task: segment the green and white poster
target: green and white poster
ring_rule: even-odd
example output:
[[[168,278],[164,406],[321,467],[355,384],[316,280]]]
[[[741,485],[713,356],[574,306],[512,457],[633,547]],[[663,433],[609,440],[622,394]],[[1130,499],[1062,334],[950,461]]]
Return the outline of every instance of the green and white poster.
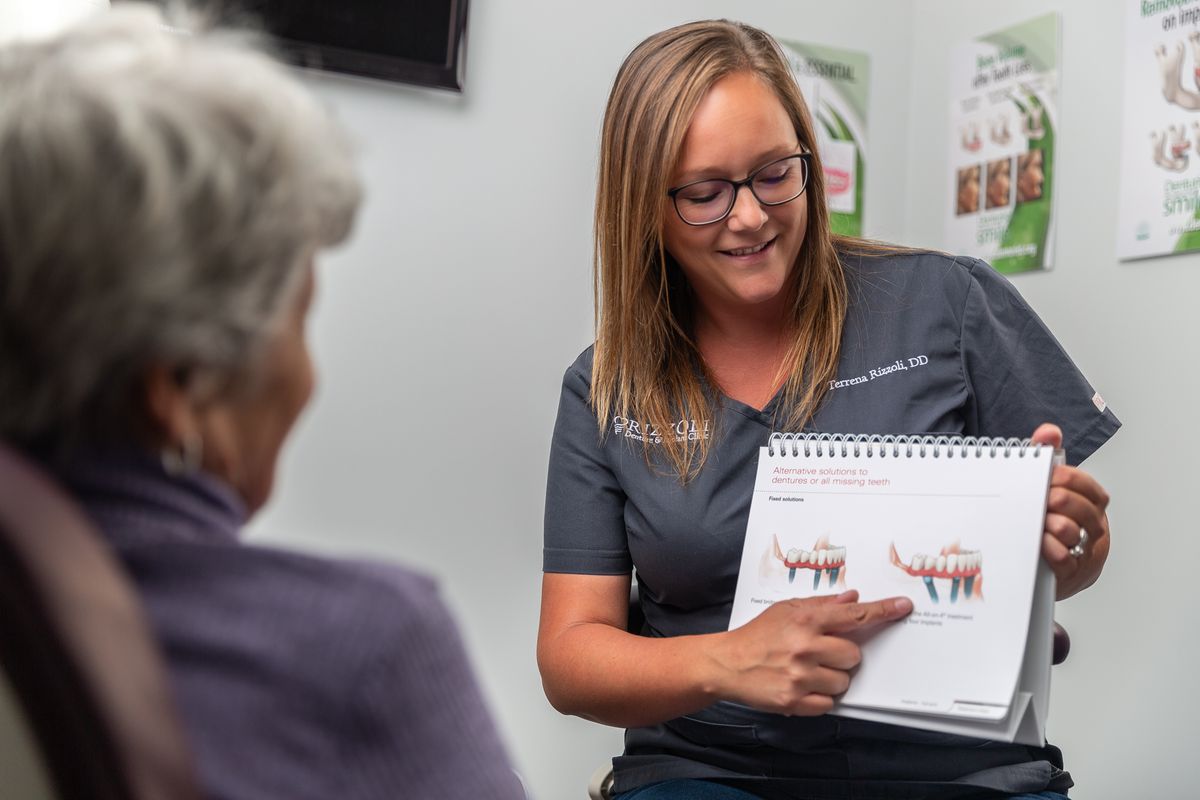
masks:
[[[1122,260],[1200,250],[1200,2],[1185,0],[1125,0],[1126,47],[1124,77],[1124,106],[1119,201],[1117,256]]]
[[[828,206],[833,230],[840,234],[861,236],[863,228],[863,192],[867,145],[868,58],[866,53],[779,39],[812,115],[818,139],[817,146],[823,165]]]
[[[1003,274],[1050,268],[1054,253],[1054,174],[1060,42],[1060,17],[1055,12],[958,45],[951,55],[951,122],[948,184],[951,200],[946,219],[946,249],[983,258]]]

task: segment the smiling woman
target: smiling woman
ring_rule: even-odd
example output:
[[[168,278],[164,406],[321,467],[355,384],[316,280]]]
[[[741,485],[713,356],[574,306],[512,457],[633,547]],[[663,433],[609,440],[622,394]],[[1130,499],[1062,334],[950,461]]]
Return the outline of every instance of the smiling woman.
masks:
[[[622,798],[785,798],[1014,796],[1029,791],[1048,798],[1071,785],[1058,751],[939,735],[827,715],[861,657],[853,636],[904,617],[912,607],[907,597],[860,602],[854,590],[819,599],[778,603],[744,626],[728,630],[759,449],[778,430],[879,434],[936,432],[1063,441],[1077,464],[1120,426],[1112,412],[1092,404],[1093,390],[1015,290],[983,262],[833,235],[830,228],[822,165],[809,112],[775,41],[758,29],[725,20],[686,24],[648,37],[625,59],[610,95],[603,128],[595,221],[596,342],[566,370],[550,455],[538,658],[547,697],[562,712],[626,727],[625,754],[614,760],[615,788]],[[1060,467],[1053,479],[1042,550],[1065,597],[1093,583],[1107,557],[1106,493],[1090,476],[1074,467]],[[625,631],[631,574],[636,568],[645,629]],[[661,422],[688,419],[687,436]],[[781,554],[788,567],[805,563]]]
[[[1044,179],[1044,151],[1040,149],[1034,149],[1021,154],[1017,160],[1017,202],[1022,203],[1042,198]]]

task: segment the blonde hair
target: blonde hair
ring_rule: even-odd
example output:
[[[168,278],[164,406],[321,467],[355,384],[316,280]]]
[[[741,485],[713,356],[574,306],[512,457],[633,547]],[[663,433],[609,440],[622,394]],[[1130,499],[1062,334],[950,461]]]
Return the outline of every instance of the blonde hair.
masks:
[[[669,179],[697,104],[714,84],[733,73],[752,72],[774,92],[790,118],[802,148],[813,152],[807,192],[808,212],[804,241],[787,286],[793,335],[779,377],[787,376],[782,397],[791,414],[776,424],[799,430],[816,410],[836,373],[848,292],[839,254],[871,255],[887,251],[887,246],[836,236],[831,232],[821,163],[811,116],[778,44],[765,32],[741,23],[719,20],[688,23],[653,35],[637,46],[622,64],[610,94],[603,124],[595,214],[594,265],[596,336],[591,399],[602,432],[614,415],[662,424],[682,417],[713,419],[721,397],[706,386],[715,386],[691,336],[692,303],[685,278],[664,247],[662,234]],[[711,441],[666,435],[661,445],[667,462],[683,483],[696,475],[707,457]]]

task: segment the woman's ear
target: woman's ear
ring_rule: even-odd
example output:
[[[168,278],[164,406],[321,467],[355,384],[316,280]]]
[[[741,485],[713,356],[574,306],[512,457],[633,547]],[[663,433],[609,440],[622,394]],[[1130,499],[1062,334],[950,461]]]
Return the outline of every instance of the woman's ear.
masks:
[[[154,365],[147,370],[142,379],[142,395],[149,431],[159,444],[175,445],[193,440],[199,435],[200,422],[188,390],[186,379],[176,370],[163,365]]]
[[[154,365],[147,369],[142,378],[142,392],[149,445],[161,453],[167,471],[174,473],[189,473],[201,468],[235,485],[240,476],[241,453],[238,443],[232,406],[217,394],[216,385],[202,373],[192,373],[164,365]]]

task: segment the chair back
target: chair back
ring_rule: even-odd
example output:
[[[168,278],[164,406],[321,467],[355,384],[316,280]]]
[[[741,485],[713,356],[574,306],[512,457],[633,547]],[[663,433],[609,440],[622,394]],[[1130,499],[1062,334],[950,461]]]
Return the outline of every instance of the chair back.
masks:
[[[84,514],[52,479],[12,448],[0,442],[0,664],[29,725],[58,800],[198,800],[200,795],[161,657],[135,592],[118,562]]]

